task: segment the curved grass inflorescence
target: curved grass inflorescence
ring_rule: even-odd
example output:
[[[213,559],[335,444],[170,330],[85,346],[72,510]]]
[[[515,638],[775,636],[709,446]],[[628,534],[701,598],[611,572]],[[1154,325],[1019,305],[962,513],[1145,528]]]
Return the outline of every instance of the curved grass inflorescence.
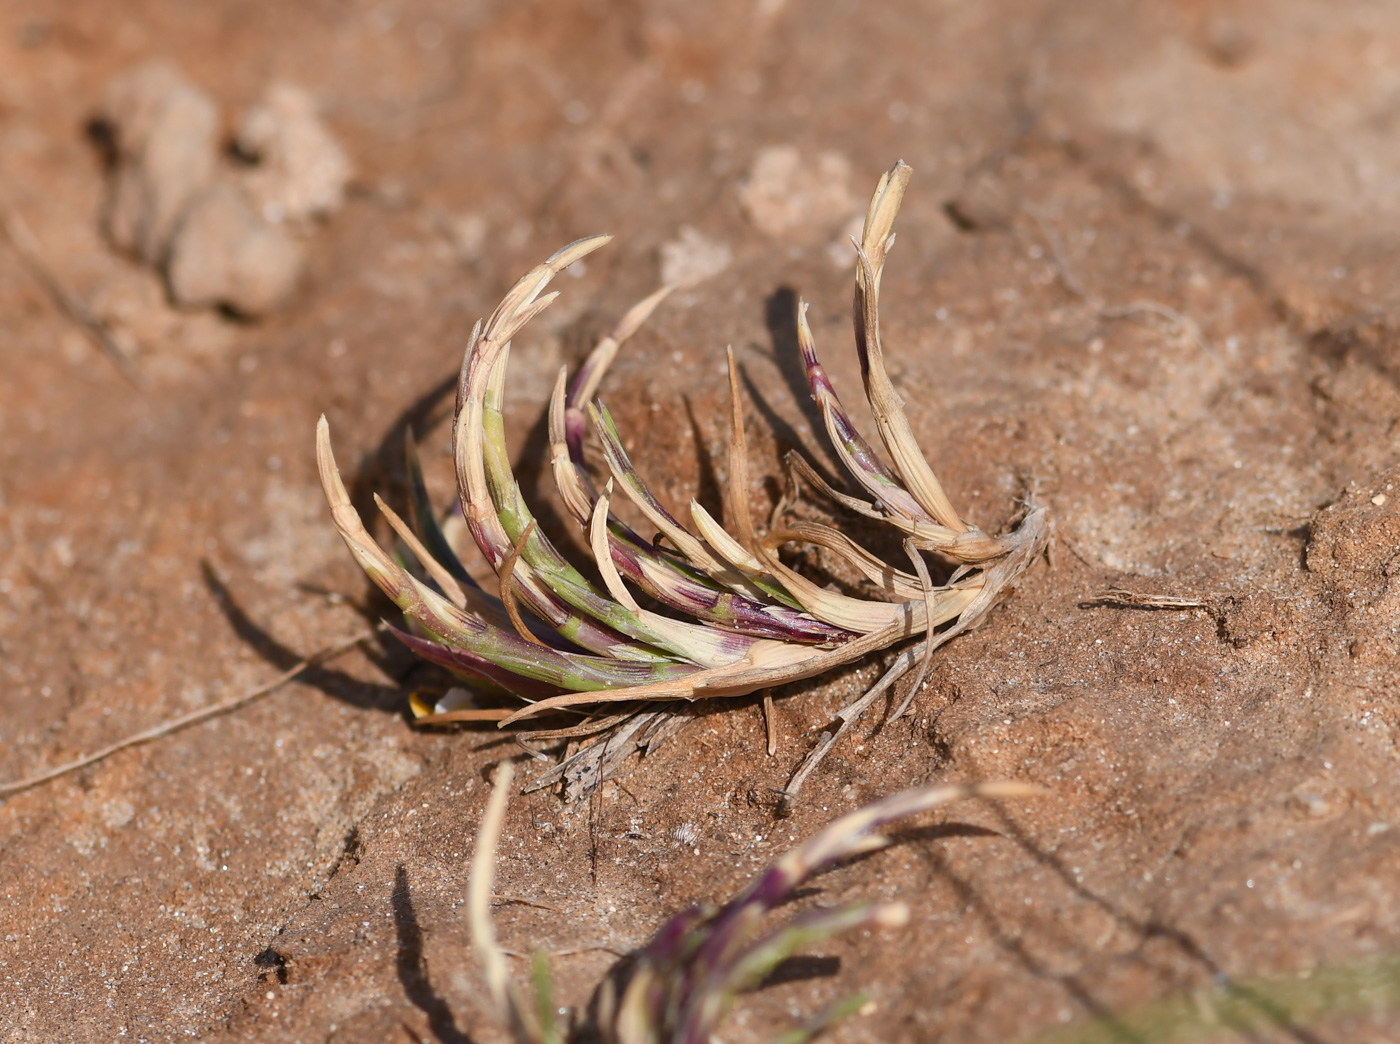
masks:
[[[883,849],[894,842],[881,829],[920,813],[969,798],[1000,800],[1040,796],[1048,793],[1037,786],[1013,782],[954,784],[908,790],[891,795],[838,818],[767,867],[749,885],[722,906],[695,905],[665,921],[648,942],[613,969],[597,990],[592,1032],[567,1033],[556,1017],[548,963],[542,952],[533,961],[533,998],[509,976],[505,954],[497,943],[490,910],[498,843],[514,770],[509,760],[501,764],[481,822],[468,885],[469,926],[477,962],[497,1014],[518,1044],[562,1044],[565,1039],[599,1039],[606,1044],[707,1044],[739,996],[758,987],[783,961],[805,948],[857,928],[902,928],[909,920],[909,908],[901,902],[861,902],[813,909],[774,926],[769,917],[816,874],[842,860]],[[864,1007],[867,998],[859,995],[836,1001],[777,1038],[787,1044],[804,1044],[838,1021]]]
[[[461,367],[451,439],[461,507],[471,537],[499,577],[500,597],[482,590],[458,561],[434,516],[409,438],[413,526],[375,499],[420,569],[418,576],[373,540],[350,500],[337,468],[324,416],[317,427],[320,478],[341,536],[366,573],[404,613],[407,629],[393,632],[416,652],[472,683],[522,699],[519,709],[427,712],[421,722],[499,718],[503,723],[573,708],[739,696],[814,676],[910,638],[915,640],[871,693],[884,692],[897,676],[917,666],[918,678],[895,715],[901,714],[920,685],[933,650],[980,619],[1046,546],[1049,525],[1043,508],[1030,506],[1014,532],[991,536],[958,514],[915,441],[903,405],[884,369],[878,307],[880,279],[911,169],[899,162],[879,180],[856,251],[854,324],[865,392],[890,464],[857,432],[818,359],[803,302],[796,315],[803,366],[834,449],[862,496],[834,488],[795,453],[788,460],[796,476],[843,508],[892,527],[903,539],[912,572],[885,562],[833,527],[803,520],[763,535],[750,515],[745,432],[736,369],[730,352],[731,429],[726,529],[695,500],[689,504],[690,527],[667,510],[631,462],[608,409],[594,396],[619,347],[666,296],[667,287],[636,305],[588,357],[571,385],[561,368],[551,399],[548,420],[552,475],[566,510],[582,529],[599,583],[569,562],[538,527],[516,481],[505,449],[503,399],[511,340],[558,295],[544,292],[554,276],[610,240],[601,235],[572,243],[522,277],[472,336]],[[875,587],[874,597],[856,597],[824,588],[781,561],[779,549],[793,543],[819,546],[851,565]],[[584,442],[590,429],[600,443],[608,474],[601,487],[584,465]],[[658,533],[650,541],[617,517],[611,506],[625,497]],[[932,551],[957,566],[946,584],[934,585],[922,554]],[[827,748],[874,697],[869,694],[841,713],[842,729],[824,738]]]

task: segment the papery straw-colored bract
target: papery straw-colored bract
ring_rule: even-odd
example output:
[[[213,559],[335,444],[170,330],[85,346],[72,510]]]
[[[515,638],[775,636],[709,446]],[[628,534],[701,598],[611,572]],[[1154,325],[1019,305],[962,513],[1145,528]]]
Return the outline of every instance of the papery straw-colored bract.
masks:
[[[867,902],[813,910],[764,932],[765,917],[819,871],[845,858],[885,848],[892,840],[878,830],[894,822],[948,803],[975,797],[1001,799],[1042,795],[1042,788],[1010,782],[948,785],[902,791],[843,816],[769,866],[746,888],[722,907],[695,906],[671,918],[599,987],[596,1032],[606,1044],[707,1044],[739,994],[755,988],[784,960],[802,948],[858,927],[902,928],[910,915],[904,903]],[[469,887],[469,923],[477,961],[497,1011],[519,1044],[552,1044],[562,1039],[549,993],[549,974],[542,957],[535,958],[535,1004],[508,975],[505,956],[497,943],[489,910],[497,845],[513,771],[509,761],[501,764],[478,834]],[[838,1001],[779,1038],[789,1044],[799,1044],[862,1006],[866,998],[858,996]]]
[[[618,348],[665,297],[665,289],[637,305],[593,351],[570,387],[561,369],[551,400],[548,421],[552,474],[564,505],[586,536],[600,584],[570,563],[540,529],[520,492],[505,449],[503,399],[511,340],[558,295],[543,292],[556,274],[609,241],[604,235],[574,242],[524,276],[473,334],[461,368],[452,436],[461,508],[475,543],[500,577],[501,598],[481,590],[457,560],[434,518],[410,444],[414,529],[382,503],[378,505],[422,569],[421,579],[375,543],[352,506],[335,464],[325,418],[318,424],[317,461],[335,522],[357,562],[406,615],[409,632],[396,632],[413,650],[469,680],[513,693],[527,703],[505,721],[576,706],[736,696],[819,674],[905,639],[922,639],[900,669],[926,668],[932,650],[979,619],[1044,547],[1048,528],[1043,509],[1031,507],[1013,533],[991,536],[958,515],[916,443],[901,400],[885,372],[878,311],[879,285],[910,169],[901,162],[881,178],[868,211],[857,255],[854,321],[864,386],[890,464],[859,434],[825,375],[801,303],[796,317],[804,369],[837,455],[865,497],[834,489],[799,457],[791,461],[795,473],[838,504],[901,533],[913,571],[894,568],[834,528],[805,520],[764,535],[750,516],[745,432],[734,362],[730,354],[731,424],[726,528],[692,500],[689,526],[669,512],[634,467],[606,407],[594,395]],[[794,542],[820,546],[850,564],[877,589],[869,599],[827,590],[782,562],[778,548]],[[584,441],[591,425],[610,473],[601,490],[584,466]],[[624,496],[659,534],[648,540],[611,512]],[[934,551],[958,565],[947,584],[933,585],[921,553]]]

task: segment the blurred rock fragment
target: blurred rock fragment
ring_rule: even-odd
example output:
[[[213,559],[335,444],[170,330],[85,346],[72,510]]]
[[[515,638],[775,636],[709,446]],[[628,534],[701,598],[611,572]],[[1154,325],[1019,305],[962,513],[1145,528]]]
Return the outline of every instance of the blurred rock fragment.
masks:
[[[182,78],[169,64],[155,61],[130,71],[113,80],[105,91],[98,118],[111,134],[113,171],[104,219],[107,234],[116,246],[158,266],[164,262],[170,237],[190,201],[211,182],[216,168],[219,120],[217,109],[210,98]]]
[[[246,186],[268,221],[302,221],[331,214],[342,205],[351,170],[347,157],[318,117],[314,100],[305,90],[280,82],[269,87],[262,101],[246,111],[234,141],[238,152],[256,165],[245,174]]]
[[[193,307],[221,306],[245,317],[267,313],[284,303],[297,284],[306,255],[301,241],[283,225],[269,222],[261,215],[243,186],[225,177],[203,193],[189,208],[171,245],[166,274],[171,295],[180,304]]]
[[[675,239],[663,244],[659,250],[662,284],[679,287],[693,286],[718,274],[728,267],[732,259],[732,252],[727,244],[709,239],[697,230],[683,225]]]
[[[758,153],[748,174],[739,187],[739,199],[745,214],[760,231],[775,238],[814,241],[826,236],[859,208],[849,186],[851,170],[849,161],[839,153],[823,152],[812,162],[806,162],[796,148],[784,145],[764,148]]]
[[[220,161],[218,111],[214,103],[167,64],[156,61],[119,76],[106,90],[99,118],[111,137],[113,168],[105,219],[106,231],[113,244],[164,271],[171,300],[187,307],[222,307],[247,318],[264,314],[286,303],[300,279],[314,219],[326,217],[341,206],[350,173],[350,162],[318,117],[310,94],[290,84],[274,84],[243,117],[234,142],[235,157]]]

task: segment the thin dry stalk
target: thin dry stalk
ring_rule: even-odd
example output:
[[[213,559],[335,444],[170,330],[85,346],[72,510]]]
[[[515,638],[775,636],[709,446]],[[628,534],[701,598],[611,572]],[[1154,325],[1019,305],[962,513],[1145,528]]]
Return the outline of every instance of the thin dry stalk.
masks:
[[[33,277],[39,282],[54,304],[87,335],[113,364],[121,376],[134,388],[141,389],[140,374],[109,328],[47,263],[38,241],[20,215],[0,199],[0,231]]]
[[[1095,598],[1078,603],[1080,609],[1106,608],[1140,610],[1155,612],[1185,612],[1202,611],[1209,615],[1219,627],[1224,625],[1229,600],[1216,597],[1206,597],[1176,596],[1141,592],[1115,587],[1101,592]]]
[[[373,637],[376,632],[370,631],[328,646],[307,657],[272,680],[228,700],[199,709],[120,740],[93,753],[27,778],[0,784],[0,798],[5,798],[95,764],[121,751],[151,742],[212,718],[232,712],[276,691],[307,670],[330,661]]]
[[[476,959],[496,1010],[507,1023],[518,1041],[539,1041],[545,1039],[533,1014],[524,1006],[518,989],[510,978],[504,953],[497,942],[490,913],[495,859],[513,772],[512,762],[501,762],[477,835],[477,845],[468,885],[468,918]]]
[[[1139,300],[1126,305],[1106,308],[1100,311],[1101,318],[1112,320],[1130,319],[1145,316],[1154,316],[1165,320],[1177,330],[1186,332],[1196,344],[1218,368],[1221,364],[1219,357],[1197,322],[1183,313],[1159,302],[1148,300]]]
[[[774,701],[770,690],[764,690],[761,705],[765,728],[767,755],[772,758],[776,753],[778,748],[778,731]]]

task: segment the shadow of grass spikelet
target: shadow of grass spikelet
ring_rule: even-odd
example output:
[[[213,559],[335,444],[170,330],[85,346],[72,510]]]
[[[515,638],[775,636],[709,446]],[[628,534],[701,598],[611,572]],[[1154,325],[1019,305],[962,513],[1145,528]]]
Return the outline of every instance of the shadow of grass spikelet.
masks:
[[[336,465],[324,416],[316,433],[319,473],[338,530],[361,567],[406,616],[408,632],[396,632],[416,651],[465,679],[512,692],[524,702],[502,724],[550,712],[615,703],[647,708],[668,702],[739,696],[820,674],[907,639],[916,641],[878,685],[880,691],[917,665],[920,682],[934,649],[982,618],[1045,546],[1049,528],[1043,508],[1030,506],[1014,532],[991,536],[958,514],[915,441],[901,400],[884,370],[878,303],[880,279],[911,168],[899,163],[879,180],[856,251],[854,322],[864,388],[889,465],[857,430],[824,372],[801,301],[796,315],[803,366],[832,444],[860,495],[832,488],[801,457],[789,459],[795,475],[840,506],[893,528],[903,539],[913,572],[883,561],[834,528],[803,520],[763,535],[749,513],[746,443],[737,372],[730,352],[731,420],[726,528],[692,500],[689,528],[664,506],[631,462],[609,410],[594,396],[617,350],[666,296],[667,287],[635,306],[589,356],[571,384],[561,368],[551,399],[548,420],[551,471],[563,505],[581,528],[601,585],[565,558],[538,526],[520,491],[505,449],[503,400],[511,340],[558,295],[544,292],[556,274],[610,241],[605,235],[578,240],[527,273],[473,332],[460,372],[451,439],[460,503],[471,536],[502,582],[500,599],[477,588],[438,529],[410,449],[414,530],[381,502],[380,507],[422,571],[416,575],[375,543],[350,502]],[[863,598],[825,589],[779,560],[779,548],[794,543],[819,546],[845,560],[875,585],[875,597]],[[618,498],[626,498],[660,535],[649,541],[612,513]],[[602,490],[584,465],[584,442],[590,431],[598,438],[608,473]],[[933,551],[958,566],[947,583],[934,586],[921,554]],[[421,723],[453,720],[449,714],[427,714]],[[845,710],[841,732],[855,718]]]

